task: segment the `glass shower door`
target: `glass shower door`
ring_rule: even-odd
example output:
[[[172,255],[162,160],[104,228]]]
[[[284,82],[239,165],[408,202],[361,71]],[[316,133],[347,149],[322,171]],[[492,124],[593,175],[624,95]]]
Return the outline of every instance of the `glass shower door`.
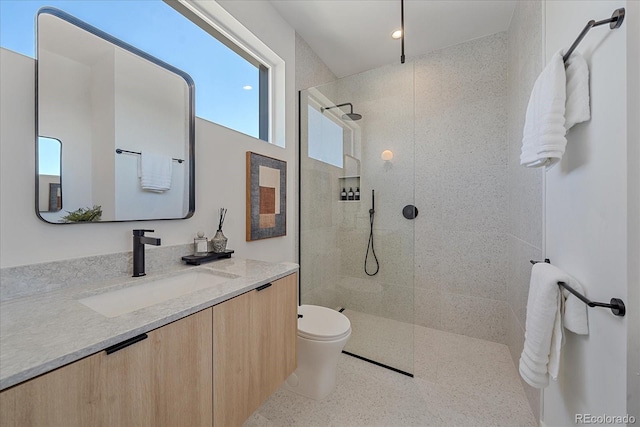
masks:
[[[300,92],[300,264],[301,302],[341,310],[352,322],[352,334],[345,348],[345,352],[408,374],[413,374],[414,250],[414,220],[403,217],[403,207],[414,204],[414,76],[412,63],[401,66],[390,66],[343,78],[331,83]]]

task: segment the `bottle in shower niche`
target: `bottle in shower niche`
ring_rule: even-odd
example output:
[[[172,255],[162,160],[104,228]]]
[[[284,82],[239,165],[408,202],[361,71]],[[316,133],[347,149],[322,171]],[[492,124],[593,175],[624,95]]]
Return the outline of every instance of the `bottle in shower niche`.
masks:
[[[348,196],[348,200],[354,200],[354,193],[352,187],[350,187],[350,189],[347,196]]]
[[[340,195],[340,200],[347,200],[347,193],[345,189],[346,188],[343,188]]]
[[[354,200],[359,201],[360,199],[360,192],[359,187],[357,187],[355,192],[354,195]]]

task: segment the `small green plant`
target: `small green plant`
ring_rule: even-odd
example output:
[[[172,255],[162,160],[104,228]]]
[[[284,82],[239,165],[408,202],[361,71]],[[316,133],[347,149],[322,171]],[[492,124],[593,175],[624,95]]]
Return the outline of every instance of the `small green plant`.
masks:
[[[80,208],[72,212],[66,211],[69,213],[61,218],[65,223],[78,222],[95,222],[100,221],[102,213],[101,205],[94,205],[93,208]]]

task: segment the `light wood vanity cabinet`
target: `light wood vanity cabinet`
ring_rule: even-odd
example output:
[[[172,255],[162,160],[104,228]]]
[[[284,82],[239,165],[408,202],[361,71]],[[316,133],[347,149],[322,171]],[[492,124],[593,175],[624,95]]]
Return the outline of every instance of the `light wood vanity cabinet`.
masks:
[[[214,366],[213,370],[214,400],[214,427],[231,427],[240,425],[274,392],[280,387],[285,380],[296,368],[297,332],[297,274],[293,274],[272,282],[271,286],[261,287],[213,307],[213,321],[214,337],[213,350]]]
[[[0,392],[0,427],[53,426],[73,427],[78,426],[158,427],[187,426],[228,427],[241,425],[284,381],[296,369],[297,319],[297,273],[284,278],[147,333],[147,337],[109,354],[105,350]]]
[[[210,308],[149,332],[147,338],[110,354],[103,351],[13,387],[0,393],[0,426],[66,426],[212,426],[212,420],[212,309]]]

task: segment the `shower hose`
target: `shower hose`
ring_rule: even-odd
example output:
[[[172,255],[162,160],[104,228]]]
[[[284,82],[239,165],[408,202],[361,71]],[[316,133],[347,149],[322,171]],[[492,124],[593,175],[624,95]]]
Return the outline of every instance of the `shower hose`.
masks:
[[[374,207],[374,200],[372,197],[372,207],[369,211],[370,219],[370,230],[369,239],[366,252],[364,264],[364,271],[368,276],[372,276],[376,275],[379,271],[380,265],[379,267],[379,262],[375,253],[373,234],[374,216],[375,212]],[[367,262],[370,251],[375,261],[375,265],[376,265],[374,273],[369,273],[367,269]]]

